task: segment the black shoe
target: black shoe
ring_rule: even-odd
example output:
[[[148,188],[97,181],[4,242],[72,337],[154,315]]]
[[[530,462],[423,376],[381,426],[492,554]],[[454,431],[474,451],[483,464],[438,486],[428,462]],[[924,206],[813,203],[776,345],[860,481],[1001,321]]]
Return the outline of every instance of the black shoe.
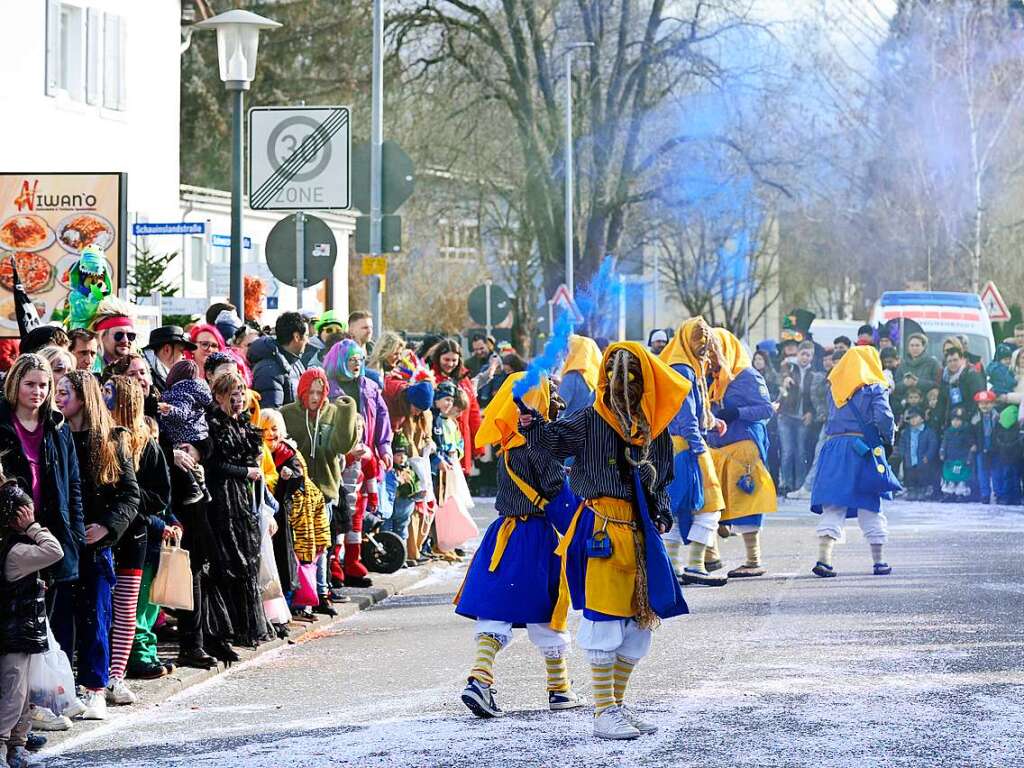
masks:
[[[289,637],[289,632],[288,628],[286,624],[275,625],[275,633],[278,639],[285,639]]]
[[[28,751],[32,752],[36,752],[42,749],[47,744],[47,738],[32,732],[30,732],[26,737],[26,742],[25,746]]]
[[[165,661],[161,664],[166,671],[166,674],[169,675],[176,671],[176,666],[174,662],[170,661]]]
[[[374,584],[369,577],[347,576],[345,578],[345,587],[354,588],[369,588]]]
[[[326,597],[321,597],[317,606],[313,607],[313,612],[319,614],[331,617],[337,616],[337,612],[331,605],[329,601]]]
[[[208,651],[217,659],[229,665],[241,659],[228,642],[224,641],[215,641],[207,644]]]
[[[340,588],[336,589],[332,589],[329,598],[332,603],[351,603],[351,597],[343,593]]]
[[[152,680],[160,678],[169,674],[164,665],[157,663],[139,663],[128,665],[126,672],[126,676],[130,679]]]
[[[202,649],[193,649],[195,650],[182,651],[179,655],[178,660],[178,664],[184,667],[188,667],[200,669],[211,669],[217,666],[217,659],[207,653]]]

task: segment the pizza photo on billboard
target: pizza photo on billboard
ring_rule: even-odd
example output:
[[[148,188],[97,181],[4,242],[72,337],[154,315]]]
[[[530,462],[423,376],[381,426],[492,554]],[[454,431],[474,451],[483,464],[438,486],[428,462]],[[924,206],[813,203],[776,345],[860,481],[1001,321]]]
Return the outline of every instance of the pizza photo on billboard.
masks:
[[[87,246],[94,245],[105,250],[114,242],[115,230],[111,222],[98,214],[86,213],[77,213],[63,219],[57,226],[57,238],[61,245],[66,250],[73,253],[77,253]]]
[[[44,249],[53,243],[54,234],[47,223],[42,217],[32,214],[16,214],[6,219],[0,226],[0,246],[7,250],[32,252]]]
[[[55,268],[41,252],[18,252],[13,255],[16,260],[17,271],[26,292],[30,295],[44,293],[52,288],[55,282]],[[0,260],[0,286],[9,291],[14,291],[14,278],[11,255],[5,255]]]

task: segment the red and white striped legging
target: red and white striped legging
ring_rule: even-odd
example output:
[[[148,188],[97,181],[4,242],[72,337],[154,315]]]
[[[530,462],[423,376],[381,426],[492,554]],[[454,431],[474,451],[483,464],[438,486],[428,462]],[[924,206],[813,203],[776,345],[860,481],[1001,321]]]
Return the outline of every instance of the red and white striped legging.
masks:
[[[115,552],[115,565],[116,583],[112,595],[113,611],[111,630],[111,678],[124,678],[136,631],[137,607],[148,539],[146,526],[136,523],[124,534]]]

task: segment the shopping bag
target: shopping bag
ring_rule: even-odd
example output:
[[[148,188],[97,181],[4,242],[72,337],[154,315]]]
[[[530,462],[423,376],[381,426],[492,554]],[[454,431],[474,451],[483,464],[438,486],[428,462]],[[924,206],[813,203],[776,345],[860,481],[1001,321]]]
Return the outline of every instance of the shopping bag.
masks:
[[[291,613],[286,600],[282,597],[263,600],[264,611],[267,618],[271,623],[276,625],[289,623],[291,620]]]
[[[29,698],[31,703],[38,707],[45,707],[60,715],[71,707],[80,708],[77,697],[74,677],[69,659],[55,639],[47,622],[48,651],[31,656],[29,667]]]
[[[428,457],[409,457],[409,464],[415,472],[419,480],[421,489],[425,492],[424,501],[430,503],[436,500],[433,491],[433,483],[430,470],[430,462]]]
[[[259,506],[261,513],[261,540],[258,582],[262,599],[267,601],[284,596],[274,552],[271,530],[275,517],[275,510],[268,504],[264,503]],[[263,483],[256,483],[256,495],[265,495]]]
[[[455,462],[450,467],[445,470],[447,476],[446,485],[447,493],[456,496],[466,510],[473,509],[475,505],[466,480],[462,467],[459,463]]]
[[[298,586],[292,598],[292,604],[296,607],[311,607],[319,604],[316,582],[316,563],[300,563],[298,567]]]
[[[193,599],[193,580],[188,550],[181,549],[176,537],[162,543],[159,565],[151,587],[150,600],[154,604],[173,609],[194,610]]]
[[[479,535],[479,529],[456,495],[449,495],[443,504],[437,510],[434,523],[436,528],[438,550],[444,552],[450,551],[462,545]]]

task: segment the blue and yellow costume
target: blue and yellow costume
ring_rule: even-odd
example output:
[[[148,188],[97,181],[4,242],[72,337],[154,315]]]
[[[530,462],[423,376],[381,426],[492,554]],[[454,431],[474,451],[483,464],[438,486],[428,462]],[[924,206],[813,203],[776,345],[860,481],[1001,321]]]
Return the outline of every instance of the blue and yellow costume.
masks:
[[[819,540],[819,559],[813,570],[816,575],[826,577],[835,575],[831,560],[833,544],[842,539],[845,519],[856,517],[867,541],[871,545],[875,574],[885,575],[892,571],[882,558],[882,548],[887,540],[887,522],[880,505],[881,499],[890,499],[901,487],[889,467],[885,454],[885,444],[892,445],[894,430],[894,418],[888,400],[888,387],[877,349],[869,345],[849,349],[829,374],[829,415],[825,428],[826,438],[818,458],[818,469],[812,491],[811,510],[821,516],[817,529]]]
[[[684,321],[659,357],[690,383],[690,391],[669,426],[674,452],[675,479],[669,490],[673,512],[679,524],[675,532],[666,539],[673,561],[677,560],[681,542],[690,543],[689,561],[683,572],[684,579],[697,583],[723,583],[720,579],[709,577],[705,565],[705,556],[717,564],[714,552],[716,532],[725,501],[715,465],[707,444],[707,435],[714,425],[708,381],[710,359],[716,343],[713,332],[701,316]]]
[[[762,376],[752,366],[750,358],[739,339],[726,329],[715,328],[722,354],[722,363],[709,388],[713,414],[727,425],[724,432],[711,431],[707,437],[725,501],[721,522],[743,536],[747,552],[746,564],[729,572],[729,577],[746,577],[763,575],[760,559],[760,529],[763,524],[763,514],[777,511],[776,489],[766,465],[768,446],[767,424],[774,412],[767,386]]]
[[[562,368],[559,394],[566,403],[565,416],[570,416],[583,409],[592,405],[594,401],[602,355],[596,343],[591,338],[574,334],[569,337],[569,348]]]
[[[491,691],[494,656],[511,641],[513,627],[525,627],[532,642],[541,650],[547,663],[549,706],[556,711],[582,705],[570,687],[564,652],[570,640],[564,626],[550,627],[559,596],[561,561],[556,552],[559,538],[545,510],[553,505],[576,506],[567,500],[563,465],[548,455],[530,450],[528,441],[536,440],[537,430],[525,437],[518,431],[519,410],[513,398],[513,386],[526,374],[516,373],[506,379],[484,411],[482,422],[474,440],[478,448],[493,444],[498,451],[496,507],[499,517],[490,524],[469,566],[462,586],[455,600],[457,614],[476,620],[477,655],[462,699],[477,716],[492,717],[500,714]],[[549,384],[546,379],[522,398],[526,405],[547,416],[550,406]]]

